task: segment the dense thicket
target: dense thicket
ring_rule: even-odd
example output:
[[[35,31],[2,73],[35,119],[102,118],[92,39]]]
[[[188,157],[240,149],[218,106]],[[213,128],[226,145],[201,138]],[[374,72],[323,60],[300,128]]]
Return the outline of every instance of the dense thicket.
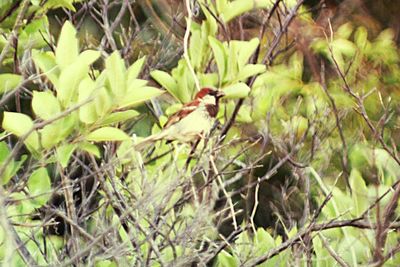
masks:
[[[5,0],[0,2],[0,120],[0,262],[6,266],[191,266],[313,266],[400,265],[399,227],[400,165],[400,77],[398,1],[345,0],[341,1],[263,0],[117,0]],[[189,102],[201,87],[213,87],[225,92],[213,131],[206,138],[195,144],[167,143],[158,141],[139,152],[134,146],[144,137],[160,131],[170,115]]]

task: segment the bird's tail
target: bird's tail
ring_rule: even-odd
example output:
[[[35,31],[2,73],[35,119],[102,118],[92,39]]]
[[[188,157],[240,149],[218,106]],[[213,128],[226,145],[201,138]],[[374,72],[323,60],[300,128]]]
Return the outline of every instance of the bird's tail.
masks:
[[[134,146],[135,150],[140,151],[142,150],[149,144],[162,139],[166,136],[166,133],[164,132],[159,132],[161,133],[154,134],[147,137],[141,140]]]

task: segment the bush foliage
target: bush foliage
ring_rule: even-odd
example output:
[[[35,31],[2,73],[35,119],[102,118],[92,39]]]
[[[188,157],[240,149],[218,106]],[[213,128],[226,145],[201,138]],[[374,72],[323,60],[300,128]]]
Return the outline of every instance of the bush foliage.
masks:
[[[400,133],[400,61],[395,32],[392,28],[370,29],[363,20],[337,19],[322,13],[331,7],[300,0],[254,1],[241,0],[155,1],[28,0],[6,1],[0,2],[0,84],[1,102],[0,183],[0,261],[6,266],[82,265],[95,266],[315,266],[400,265],[398,227],[400,184],[400,156],[398,152]],[[197,144],[155,142],[145,151],[135,151],[135,144],[144,137],[160,131],[170,115],[192,99],[201,87],[213,87],[226,92],[213,131]]]

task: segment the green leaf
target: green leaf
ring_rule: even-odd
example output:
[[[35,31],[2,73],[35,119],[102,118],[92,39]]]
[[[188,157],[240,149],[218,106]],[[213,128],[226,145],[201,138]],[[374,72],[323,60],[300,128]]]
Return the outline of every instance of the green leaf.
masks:
[[[359,27],[356,31],[354,36],[355,44],[362,50],[364,50],[365,49],[368,42],[368,33],[366,28],[364,27]]]
[[[60,36],[58,42],[55,53],[56,57],[56,63],[63,69],[72,64],[77,58],[79,54],[79,49],[78,40],[76,36],[76,31],[73,25],[68,21],[66,21],[63,26],[61,30]]]
[[[234,18],[254,8],[254,1],[250,1],[236,0],[237,1],[229,2],[228,4],[225,8],[222,13],[224,22],[226,23],[233,19]]]
[[[96,261],[94,267],[116,267],[119,265],[115,262],[110,260],[98,260],[100,261]]]
[[[113,98],[109,93],[109,91],[104,87],[100,87],[102,88],[96,89],[96,96],[94,102],[95,108],[97,115],[101,118],[110,112],[111,107],[112,109],[113,102]]]
[[[45,3],[44,8],[49,8],[53,9],[61,7],[68,9],[74,12],[76,11],[73,5],[71,4],[75,1],[73,0],[49,0]]]
[[[61,140],[61,132],[63,125],[59,122],[61,121],[56,121],[51,124],[46,126],[42,129],[39,130],[40,136],[40,141],[43,148],[48,149],[52,148],[55,145]]]
[[[124,95],[126,91],[126,69],[125,64],[121,57],[120,56],[118,51],[116,51],[110,55],[106,60],[106,70],[108,80],[110,84],[110,88],[115,96],[124,96]]]
[[[27,186],[29,190],[31,196],[36,196],[34,199],[35,204],[39,207],[45,204],[49,199],[51,195],[51,181],[46,168],[45,167],[41,167],[33,172],[31,176],[29,178],[27,184]]]
[[[79,144],[79,149],[80,149],[89,153],[90,154],[94,155],[96,158],[100,158],[101,157],[101,153],[99,149],[96,145],[87,142],[83,142]]]
[[[345,39],[349,39],[349,38],[353,31],[353,27],[351,23],[350,22],[342,25],[336,30],[335,35],[339,38]]]
[[[214,58],[216,62],[219,72],[220,81],[220,85],[223,82],[226,75],[226,64],[227,66],[226,58],[227,58],[225,49],[222,43],[215,38],[210,36],[209,37],[208,39],[214,55]]]
[[[83,78],[88,74],[89,66],[82,63],[78,61],[73,64],[65,68],[61,73],[59,80],[59,85],[57,88],[57,97],[63,106],[63,107],[67,107],[76,101],[76,92],[79,84]]]
[[[2,126],[6,131],[10,132],[18,137],[20,137],[24,135],[30,131],[34,125],[32,119],[28,116],[24,114],[11,112],[4,112],[4,114]],[[37,132],[34,131],[26,138],[25,143],[27,145],[31,148],[35,150],[39,149],[39,144]]]
[[[195,28],[195,24],[197,27],[196,23],[192,25],[190,41],[189,48],[189,54],[190,60],[192,63],[194,69],[197,70],[200,68],[202,60],[203,60],[204,56],[203,52],[204,50],[204,44],[205,44],[202,38],[201,31],[198,27]]]
[[[129,83],[127,87],[127,90],[128,92],[135,89],[136,88],[138,88],[146,86],[148,82],[147,80],[139,79],[132,79]]]
[[[95,62],[100,56],[102,54],[98,51],[92,50],[86,50],[79,54],[79,55],[76,61],[80,63],[78,64],[83,64],[89,66]]]
[[[261,256],[261,255],[265,253],[270,249],[274,247],[275,247],[275,242],[272,236],[266,230],[262,228],[258,228],[254,238],[255,239],[254,242],[257,246],[257,254]]]
[[[254,38],[249,41],[245,42],[241,42],[243,43],[243,47],[240,49],[238,57],[238,63],[239,69],[240,69],[247,64],[250,58],[253,54],[257,48],[259,44],[259,40],[258,38]]]
[[[61,73],[59,80],[59,85],[57,88],[57,98],[60,100],[64,107],[67,107],[77,102],[76,92],[79,84],[80,84],[81,80],[88,76],[89,67],[93,62],[97,60],[100,55],[98,51],[88,50],[83,52],[78,56],[77,60],[70,65],[65,68]]]
[[[198,76],[201,87],[217,87],[218,85],[218,74],[216,73],[203,73],[205,74],[199,73]]]
[[[380,149],[376,148],[375,150],[374,148],[375,163],[378,168],[381,172],[385,174],[385,178],[391,178],[394,180],[392,181],[387,181],[387,185],[393,182],[398,179],[399,176],[400,178],[400,169],[399,165],[387,151],[383,149]]]
[[[228,1],[226,0],[218,0],[220,1],[216,1],[216,8],[218,13],[223,13],[223,12],[226,8],[228,4]]]
[[[224,267],[234,267],[239,266],[239,261],[235,256],[230,254],[224,250],[223,250],[218,254],[217,261],[217,266]]]
[[[156,97],[164,93],[164,91],[154,87],[145,86],[131,91],[127,93],[119,104],[119,108],[131,107],[142,103],[154,97]]]
[[[368,200],[368,189],[364,180],[362,177],[361,173],[356,169],[352,169],[352,170],[349,177],[349,182],[353,192],[352,196],[355,210],[351,211],[353,215],[354,215],[358,217],[359,216],[367,209],[369,205]]]
[[[76,112],[74,112],[59,120],[59,122],[58,122],[61,126],[59,130],[60,130],[59,136],[60,140],[63,140],[67,138],[73,131],[79,127],[79,114]]]
[[[60,105],[57,99],[53,94],[53,93],[49,91],[41,92],[37,91],[33,91],[32,104],[32,108],[35,114],[42,119],[47,120],[55,116],[55,115],[61,111]]]
[[[272,1],[256,0],[254,0],[254,1],[256,8],[269,8],[274,7],[272,6],[276,3]]]
[[[7,184],[14,175],[16,174],[28,157],[27,155],[22,155],[19,161],[16,161],[12,160],[6,168],[5,172],[4,173],[2,178],[1,176],[1,184]]]
[[[27,158],[27,156],[26,155],[22,155],[20,161],[17,161],[11,160],[6,167],[2,177],[1,176],[0,183],[3,185],[8,183],[11,178],[15,175],[22,165]],[[0,165],[2,165],[4,161],[8,158],[10,154],[10,150],[5,142],[0,142]]]
[[[104,127],[96,130],[90,133],[86,138],[86,140],[91,141],[99,142],[106,141],[121,141],[130,139],[130,138],[126,133],[121,130],[117,128],[109,127]]]
[[[1,163],[8,157],[10,152],[8,147],[6,143],[4,142],[0,142],[0,163]]]
[[[247,64],[239,73],[236,78],[236,80],[240,81],[244,81],[248,78],[266,71],[266,66],[262,64]]]
[[[181,101],[179,98],[179,92],[177,83],[173,77],[169,74],[163,71],[155,70],[150,73],[150,74],[153,79],[163,87],[173,96],[179,101]]]
[[[139,115],[140,115],[140,113],[134,110],[126,110],[128,111],[116,112],[109,115],[101,122],[101,126],[103,126],[115,123],[123,122],[128,120]]]
[[[338,51],[348,57],[353,57],[356,51],[355,45],[352,42],[345,39],[337,39],[332,42],[332,46],[335,50],[335,52]],[[335,58],[336,60],[336,57]]]
[[[55,87],[59,86],[58,85],[58,79],[60,71],[58,65],[57,67],[56,59],[53,53],[51,52],[43,52],[36,50],[32,50],[32,58],[36,66],[38,66]]]
[[[136,61],[136,62],[129,67],[127,71],[127,81],[128,85],[132,83],[138,76],[142,69],[144,63],[146,59],[146,57],[144,56]]]
[[[74,151],[77,147],[77,145],[75,144],[67,144],[59,147],[57,147],[56,151],[58,162],[60,162],[61,166],[65,169],[68,165],[68,163]]]
[[[79,93],[78,100],[81,104],[82,103],[86,101],[91,97],[94,98],[89,102],[80,107],[79,112],[79,118],[83,123],[90,124],[95,122],[98,118],[95,105],[93,102],[95,97],[95,82],[90,79],[91,78],[86,78],[80,82],[79,88],[78,91]]]
[[[249,95],[250,89],[245,83],[237,83],[232,85],[231,85],[222,89],[225,94],[225,96],[224,98],[230,99],[239,98],[243,98]]]
[[[4,73],[6,74],[0,74],[0,94],[6,92],[15,88],[21,83],[23,79],[21,75],[14,74],[8,73]]]

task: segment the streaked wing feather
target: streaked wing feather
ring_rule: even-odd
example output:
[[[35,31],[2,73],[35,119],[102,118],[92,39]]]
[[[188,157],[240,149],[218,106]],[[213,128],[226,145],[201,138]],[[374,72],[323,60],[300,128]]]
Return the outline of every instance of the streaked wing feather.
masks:
[[[199,101],[197,100],[186,104],[178,111],[171,115],[168,120],[164,126],[164,128],[166,128],[178,122],[191,113],[198,107]]]

